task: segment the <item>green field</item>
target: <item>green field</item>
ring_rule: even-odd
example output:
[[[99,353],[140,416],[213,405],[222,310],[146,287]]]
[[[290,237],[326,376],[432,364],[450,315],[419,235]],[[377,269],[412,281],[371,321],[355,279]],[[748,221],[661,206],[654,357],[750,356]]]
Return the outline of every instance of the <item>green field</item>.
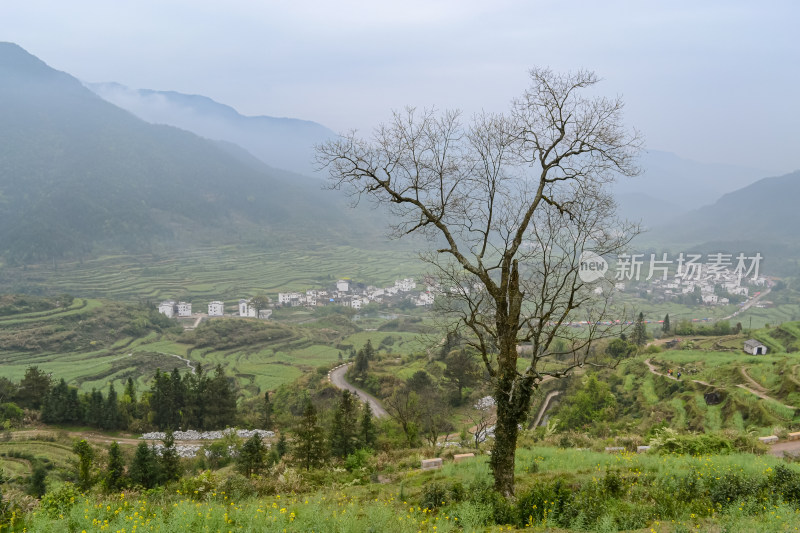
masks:
[[[29,265],[25,267],[0,266],[0,293],[67,293],[81,296],[119,300],[145,300],[180,299],[195,302],[198,307],[218,298],[230,302],[257,294],[325,287],[339,278],[349,278],[366,284],[385,285],[397,279],[418,275],[423,267],[415,253],[406,248],[375,250],[369,251],[346,246],[320,245],[312,249],[295,249],[288,247],[283,251],[267,251],[251,247],[229,246],[183,250],[179,252],[133,256],[106,256],[81,262],[60,262],[55,270],[52,264]]]

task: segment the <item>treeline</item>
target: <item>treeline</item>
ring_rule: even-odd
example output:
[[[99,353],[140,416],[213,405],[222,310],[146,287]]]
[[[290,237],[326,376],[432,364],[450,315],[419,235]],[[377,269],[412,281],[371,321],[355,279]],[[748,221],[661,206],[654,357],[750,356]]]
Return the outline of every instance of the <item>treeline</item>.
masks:
[[[211,375],[198,366],[196,373],[181,374],[177,369],[168,374],[157,370],[149,390],[138,396],[133,379],[128,378],[121,397],[112,383],[106,395],[94,388],[91,392],[81,394],[77,388],[69,386],[62,377],[55,383],[50,375],[34,366],[27,369],[24,377],[18,384],[4,378],[0,378],[0,398],[8,400],[0,405],[0,421],[9,426],[22,422],[25,409],[38,411],[43,422],[54,424],[80,424],[107,430],[127,430],[142,431],[154,428],[161,430],[187,428],[202,430],[226,428],[237,417],[237,395],[233,380],[226,377],[219,364]]]

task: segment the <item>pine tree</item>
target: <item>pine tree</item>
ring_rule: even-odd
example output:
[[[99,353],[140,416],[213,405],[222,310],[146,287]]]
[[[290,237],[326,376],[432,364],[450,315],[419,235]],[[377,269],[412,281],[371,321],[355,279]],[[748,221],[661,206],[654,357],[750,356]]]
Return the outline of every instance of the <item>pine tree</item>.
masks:
[[[119,410],[119,405],[116,391],[112,382],[109,389],[108,395],[105,402],[103,417],[103,423],[101,427],[105,429],[118,429],[121,425],[121,416]]]
[[[46,485],[47,471],[45,465],[40,461],[34,461],[33,471],[31,477],[29,478],[28,493],[29,494],[37,498],[41,498],[46,492]],[[0,523],[2,523],[2,517],[0,517]]]
[[[94,457],[94,451],[85,439],[83,439],[74,443],[72,451],[79,457],[79,468],[78,472],[79,486],[84,491],[88,490],[92,485],[91,470]]]
[[[263,421],[262,425],[263,429],[267,430],[271,430],[273,426],[272,417],[273,406],[272,405],[269,397],[269,393],[268,391],[264,393],[263,416]]]
[[[283,457],[288,451],[288,443],[285,434],[281,433],[281,434],[276,445],[276,452],[279,459]]]
[[[130,376],[127,380],[124,392],[124,396],[127,396],[134,405],[137,401],[135,385],[132,379]]]
[[[129,476],[132,482],[145,488],[153,488],[157,483],[159,478],[158,465],[157,459],[154,452],[146,442],[143,442],[138,445],[133,459],[129,469]]]
[[[317,411],[310,399],[306,398],[300,422],[296,430],[295,458],[304,469],[309,470],[313,467],[317,467],[324,464],[326,453],[324,434],[322,427],[318,423]]]
[[[172,430],[166,430],[164,439],[162,439],[163,446],[158,461],[160,478],[163,483],[180,479],[182,473],[182,469],[179,456],[175,446],[174,436]]]
[[[664,318],[662,328],[662,332],[665,334],[669,334],[671,328],[670,327],[670,323],[669,314],[666,314]]]
[[[363,377],[368,370],[369,364],[369,360],[367,356],[366,351],[363,349],[358,351],[355,361],[353,371],[356,377]]]
[[[371,405],[369,402],[365,402],[364,405],[360,422],[359,435],[362,447],[370,449],[374,448],[377,438],[377,432],[374,423]]]
[[[375,357],[375,351],[373,347],[370,339],[368,339],[363,349],[367,360],[369,361],[373,361]]]
[[[343,390],[341,394],[340,401],[334,414],[330,435],[330,443],[331,453],[337,457],[344,458],[357,450],[359,442],[358,433],[358,417],[357,404],[356,400],[351,392],[347,390]]]
[[[643,314],[644,313],[640,312],[636,320],[633,331],[631,337],[632,342],[638,346],[644,346],[647,340],[647,332]]]
[[[102,393],[93,388],[88,397],[88,404],[86,410],[85,421],[87,425],[98,428],[102,427],[104,406],[104,399]]]
[[[109,448],[107,469],[104,482],[105,486],[108,491],[116,491],[124,486],[124,462],[118,442],[113,441]]]
[[[249,477],[263,469],[265,461],[265,448],[262,439],[258,434],[253,434],[241,447],[236,462],[238,470],[247,477]]]

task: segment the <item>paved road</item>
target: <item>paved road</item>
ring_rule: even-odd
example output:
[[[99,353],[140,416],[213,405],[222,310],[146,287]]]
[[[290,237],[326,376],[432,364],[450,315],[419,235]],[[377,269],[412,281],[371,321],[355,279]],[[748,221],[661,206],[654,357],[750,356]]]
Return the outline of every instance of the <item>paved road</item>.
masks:
[[[348,367],[351,363],[347,363],[329,372],[329,380],[337,388],[349,390],[358,396],[361,400],[369,403],[372,409],[373,415],[378,418],[388,416],[388,414],[376,398],[364,391],[353,386],[345,380],[345,374]]]

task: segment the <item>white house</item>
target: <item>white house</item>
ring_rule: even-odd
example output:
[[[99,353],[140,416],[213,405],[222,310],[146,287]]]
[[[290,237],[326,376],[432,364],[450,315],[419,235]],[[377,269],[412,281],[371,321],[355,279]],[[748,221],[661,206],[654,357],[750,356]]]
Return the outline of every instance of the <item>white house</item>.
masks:
[[[215,316],[223,316],[224,312],[224,303],[220,301],[213,301],[208,304],[208,317]]]
[[[180,317],[190,317],[192,314],[192,304],[185,302],[179,302],[177,305],[177,315]]]
[[[347,280],[341,280],[341,279],[337,281],[336,285],[337,291],[342,292],[348,292],[349,290],[349,281]]]
[[[426,306],[434,304],[434,295],[430,292],[424,292],[420,294],[420,295],[416,303],[417,306]]]
[[[244,317],[256,318],[256,308],[251,304],[251,300],[245,299],[239,299],[239,316]],[[258,311],[258,318],[263,319],[269,319],[273,313],[273,309],[262,309]]]
[[[710,304],[716,304],[718,301],[718,296],[715,294],[704,294],[703,293],[702,298],[703,303]]]
[[[767,351],[767,346],[760,342],[754,339],[751,339],[744,342],[744,352],[754,355],[766,355]]]
[[[160,303],[158,307],[158,311],[163,314],[169,318],[173,317],[175,313],[175,306],[176,302],[172,300],[168,300]]]

